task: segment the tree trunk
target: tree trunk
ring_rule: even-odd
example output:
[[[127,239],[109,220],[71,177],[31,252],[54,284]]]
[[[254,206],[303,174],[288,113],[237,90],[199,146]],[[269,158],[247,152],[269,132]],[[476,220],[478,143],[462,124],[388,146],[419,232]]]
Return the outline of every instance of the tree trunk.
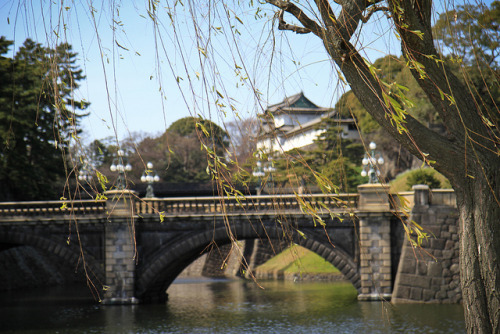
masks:
[[[402,52],[411,66],[412,72],[446,125],[446,135],[442,136],[426,127],[408,113],[403,121],[399,121],[399,130],[394,126],[392,116],[397,115],[393,106],[387,104],[384,98],[388,93],[350,41],[359,21],[361,12],[376,1],[340,1],[343,11],[336,20],[328,1],[315,1],[323,23],[319,24],[312,20],[291,1],[266,0],[268,2],[293,15],[305,27],[322,39],[325,47],[332,60],[336,63],[356,96],[363,106],[388,133],[413,154],[425,160],[449,179],[456,192],[461,224],[460,243],[460,257],[461,281],[467,329],[471,333],[500,333],[500,161],[498,153],[498,134],[492,134],[492,130],[485,122],[469,88],[453,75],[446,65],[437,60],[442,59],[435,48],[432,33],[432,0],[387,1],[390,12],[401,39]],[[294,29],[280,21],[281,29],[304,32],[298,28]],[[492,127],[496,132],[499,125]]]
[[[457,203],[460,214],[460,263],[461,283],[466,325],[468,333],[500,333],[500,207],[499,203],[500,167],[497,159],[488,167],[486,162],[478,162],[484,164],[481,169],[486,174],[486,178],[480,177],[473,179],[469,178],[455,188],[457,196]],[[480,175],[481,171],[474,175]]]

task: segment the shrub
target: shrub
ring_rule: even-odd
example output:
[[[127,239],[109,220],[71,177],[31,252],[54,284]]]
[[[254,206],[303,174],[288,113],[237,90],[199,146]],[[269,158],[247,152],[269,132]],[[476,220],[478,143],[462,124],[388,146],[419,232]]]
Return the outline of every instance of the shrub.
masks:
[[[411,189],[413,185],[420,184],[428,185],[431,188],[440,188],[441,184],[440,180],[435,176],[435,171],[432,169],[425,168],[427,169],[419,169],[411,171],[408,176],[406,183],[407,187]]]

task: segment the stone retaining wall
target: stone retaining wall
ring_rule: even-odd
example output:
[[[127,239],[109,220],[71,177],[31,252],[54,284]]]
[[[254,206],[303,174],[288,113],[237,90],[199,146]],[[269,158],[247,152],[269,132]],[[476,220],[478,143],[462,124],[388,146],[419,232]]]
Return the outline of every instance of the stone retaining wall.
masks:
[[[412,248],[406,236],[401,256],[391,301],[395,303],[414,302],[459,303],[462,298],[460,286],[459,261],[458,214],[456,207],[446,205],[433,205],[429,202],[428,187],[416,186],[415,191],[416,202],[412,212],[411,219],[420,224],[429,235],[429,239],[423,242],[422,249]],[[421,200],[417,200],[420,196]]]
[[[313,281],[326,282],[343,281],[347,281],[342,274],[338,273],[286,273],[282,270],[278,270],[268,271],[256,270],[255,275],[256,279],[261,280],[275,280],[298,281]]]

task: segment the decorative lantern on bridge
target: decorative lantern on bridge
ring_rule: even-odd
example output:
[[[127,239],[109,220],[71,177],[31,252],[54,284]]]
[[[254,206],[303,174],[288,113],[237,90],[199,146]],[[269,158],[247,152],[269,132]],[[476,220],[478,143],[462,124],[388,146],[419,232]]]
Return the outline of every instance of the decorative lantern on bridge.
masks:
[[[257,189],[257,195],[260,195],[262,191],[263,185],[262,178],[267,174],[271,175],[270,176],[271,182],[271,187],[272,185],[272,175],[275,171],[276,173],[276,168],[274,166],[274,162],[273,162],[271,157],[269,157],[267,162],[263,162],[259,160],[257,161],[256,166],[256,167],[253,172],[252,175],[258,178],[258,181],[259,185]]]
[[[379,183],[380,172],[378,167],[384,164],[385,162],[380,152],[376,151],[376,147],[377,147],[375,142],[370,142],[369,147],[371,153],[365,153],[363,160],[362,158],[363,169],[360,175],[364,177],[369,176],[369,183]]]
[[[156,182],[160,181],[160,178],[158,174],[153,169],[153,163],[151,162],[147,162],[147,167],[144,171],[141,177],[141,181],[145,183],[147,182],[148,184],[146,192],[146,198],[153,198],[154,196],[153,183]]]
[[[117,151],[117,155],[114,159],[109,169],[113,172],[118,172],[118,176],[116,186],[117,190],[122,190],[126,189],[126,181],[125,172],[128,172],[132,170],[132,165],[128,162],[128,158],[125,156],[125,152],[120,149]]]

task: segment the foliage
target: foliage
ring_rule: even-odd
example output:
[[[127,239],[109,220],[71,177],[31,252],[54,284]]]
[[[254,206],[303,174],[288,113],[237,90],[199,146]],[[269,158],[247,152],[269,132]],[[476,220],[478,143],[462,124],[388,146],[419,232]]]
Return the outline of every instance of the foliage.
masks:
[[[399,86],[405,87],[409,90],[405,94],[406,98],[412,102],[406,110],[407,112],[426,124],[439,125],[441,122],[438,115],[422,89],[418,84],[417,80],[412,76],[411,71],[406,65],[405,61],[402,56],[398,57],[388,55],[378,59],[373,63],[373,67],[376,71],[380,80],[388,84],[389,94],[394,94],[393,96],[398,100],[395,91]],[[366,134],[383,131],[380,126],[366,110],[361,104],[352,91],[348,91],[342,95],[336,105],[336,109],[345,117],[352,115],[357,119],[358,125],[361,133]]]
[[[427,185],[431,188],[440,188],[441,183],[434,175],[433,170],[429,169],[418,169],[412,171],[409,173],[406,184],[408,189],[411,189],[413,185]]]
[[[228,135],[222,128],[209,120],[192,117],[187,117],[174,122],[167,130],[160,140],[166,142],[168,146],[167,166],[165,166],[165,181],[171,180],[177,182],[206,182],[211,180],[211,175],[206,171],[209,164],[209,151],[213,151],[218,156],[223,156],[228,145]]]
[[[356,187],[365,181],[360,175],[359,162],[363,155],[364,151],[362,144],[351,140],[342,138],[342,131],[335,118],[324,118],[319,126],[325,130],[315,142],[316,146],[311,152],[306,155],[307,164],[309,168],[320,173],[334,184],[338,186],[340,192],[357,192]]]
[[[211,177],[207,172],[207,153],[204,147],[212,149],[220,155],[224,155],[228,145],[228,134],[216,124],[208,120],[191,117],[184,117],[172,123],[165,133],[156,137],[142,133],[133,133],[121,142],[121,147],[126,153],[128,160],[133,170],[127,173],[127,181],[132,184],[139,184],[141,176],[145,170],[148,162],[152,162],[155,170],[162,182],[185,183],[204,183],[210,181]],[[108,138],[101,141],[94,141],[89,149],[99,153],[103,162],[101,172],[110,179],[114,179],[109,167],[116,153],[117,149],[113,138]]]
[[[481,111],[483,118],[492,125],[500,123],[500,114],[497,109],[500,104],[500,37],[499,33],[500,11],[500,1],[493,1],[489,8],[483,4],[458,6],[455,10],[442,13],[434,26],[434,31],[437,40],[441,41],[449,53],[446,59],[447,63],[454,69],[455,73],[461,72],[462,75],[458,75],[464,83],[472,87],[474,99]],[[496,131],[498,136],[498,127]]]
[[[390,183],[390,193],[396,193],[406,191],[410,191],[412,186],[416,184],[423,184],[418,181],[407,182],[408,180],[416,171],[420,171],[422,169],[420,168],[406,171],[396,176]],[[450,189],[451,185],[448,179],[434,169],[430,168],[424,168],[424,173],[429,175],[433,179],[437,180],[438,184],[432,188]]]
[[[79,121],[83,115],[76,113],[88,106],[88,102],[75,100],[74,95],[80,81],[85,78],[76,64],[76,55],[69,44],[61,44],[52,49],[27,39],[12,58],[0,56],[0,135],[2,142],[0,158],[0,199],[5,200],[39,200],[60,198],[66,177],[65,168],[66,155],[71,138],[80,132]],[[13,43],[1,36],[0,41],[0,55],[6,54]]]

